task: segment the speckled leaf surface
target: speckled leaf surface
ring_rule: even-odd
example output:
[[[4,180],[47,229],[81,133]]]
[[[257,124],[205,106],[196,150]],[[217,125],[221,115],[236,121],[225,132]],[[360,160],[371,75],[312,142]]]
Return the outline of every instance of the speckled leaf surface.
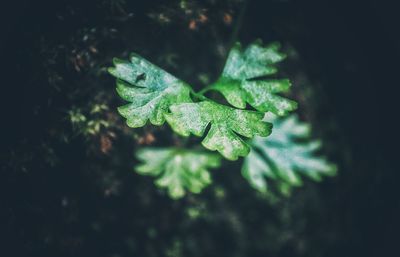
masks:
[[[284,188],[301,185],[302,181],[300,175],[303,174],[314,180],[320,181],[323,176],[330,176],[336,174],[336,166],[330,163],[323,157],[317,155],[316,151],[320,148],[321,144],[319,140],[310,140],[310,126],[299,121],[296,115],[292,115],[286,118],[273,118],[267,119],[274,124],[274,129],[271,135],[267,138],[255,137],[250,143],[252,149],[249,155],[245,158],[242,169],[242,174],[250,183],[253,187],[262,192],[267,192],[267,178],[273,179],[279,181],[281,186]]]
[[[233,107],[244,109],[247,103],[259,111],[264,112],[269,111],[277,115],[282,116],[287,114],[297,108],[297,103],[277,94],[284,93],[288,91],[291,85],[288,79],[265,79],[265,76],[271,75],[277,72],[275,64],[283,60],[286,56],[279,52],[279,44],[273,44],[263,47],[261,41],[256,41],[243,50],[239,42],[232,48],[228,56],[222,75],[209,89],[219,91]]]
[[[202,136],[205,132],[208,125],[210,124],[210,128],[206,136],[202,142],[203,146],[211,150],[216,150],[229,160],[236,160],[240,156],[246,156],[250,149],[248,145],[239,135],[250,138],[256,135],[267,137],[271,132],[272,124],[263,121],[264,114],[259,112],[235,109],[230,107],[209,101],[203,101],[198,103],[187,103],[170,106],[171,113],[166,115],[166,119],[174,131],[183,136],[189,136],[191,133],[197,136]]]
[[[130,62],[114,59],[114,67],[109,68],[109,73],[117,78],[117,91],[121,98],[131,103],[118,108],[119,113],[127,119],[127,125],[134,128],[141,127],[145,125],[148,120],[155,125],[162,125],[165,121],[164,115],[168,110],[170,105],[185,102],[191,102],[190,93],[190,89],[188,85],[160,68],[154,65],[137,55],[133,54],[130,58]]]
[[[158,187],[167,188],[170,196],[175,199],[183,197],[186,191],[189,191],[193,193],[200,193],[202,189],[209,185],[212,181],[208,169],[213,168],[218,168],[220,165],[220,156],[216,154],[190,150],[185,150],[174,148],[144,148],[137,152],[136,156],[143,163],[136,167],[136,170],[139,174],[157,177],[156,184]]]

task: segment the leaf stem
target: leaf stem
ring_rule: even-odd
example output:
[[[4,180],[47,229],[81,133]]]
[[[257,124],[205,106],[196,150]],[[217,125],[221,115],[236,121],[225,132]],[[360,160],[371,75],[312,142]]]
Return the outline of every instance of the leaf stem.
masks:
[[[209,85],[202,89],[198,92],[195,92],[192,88],[191,91],[192,95],[199,99],[200,100],[204,100],[202,101],[207,100],[212,101],[212,100],[205,96],[204,95],[211,87],[211,85]]]

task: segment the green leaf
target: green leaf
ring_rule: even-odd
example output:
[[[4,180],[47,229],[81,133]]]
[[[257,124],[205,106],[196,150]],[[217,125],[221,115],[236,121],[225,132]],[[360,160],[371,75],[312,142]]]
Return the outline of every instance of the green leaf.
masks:
[[[114,59],[114,63],[115,67],[109,68],[109,73],[117,78],[117,92],[123,99],[131,103],[118,108],[119,113],[127,119],[127,125],[134,128],[141,127],[145,125],[148,120],[155,125],[162,125],[165,121],[164,115],[168,110],[170,105],[173,104],[192,101],[190,97],[190,87],[185,83],[163,70],[147,61],[141,57],[133,54],[130,58],[130,62],[123,61],[118,59]]]
[[[250,138],[256,135],[267,137],[271,132],[272,124],[263,121],[264,114],[259,112],[236,109],[210,101],[203,101],[198,103],[186,103],[170,106],[171,113],[166,115],[167,121],[175,132],[183,136],[189,136],[191,133],[197,136],[202,136],[205,132],[208,125],[211,125],[207,135],[202,142],[203,146],[211,150],[216,150],[229,160],[236,160],[240,156],[246,156],[250,149],[248,145],[239,135]]]
[[[210,88],[210,90],[215,90],[220,92],[230,104],[237,108],[245,109],[247,103],[260,112],[265,112],[269,111],[282,117],[297,108],[297,103],[293,101],[277,95],[277,93],[284,93],[288,91],[291,85],[288,79],[265,79],[265,76],[271,75],[278,72],[274,65],[284,59],[285,55],[279,52],[279,44],[272,44],[263,48],[261,41],[256,41],[243,51],[239,42],[231,49],[222,74],[220,78]]]
[[[286,118],[274,118],[269,120],[274,124],[274,129],[271,135],[267,138],[255,137],[250,143],[252,149],[249,155],[245,158],[242,170],[242,174],[250,183],[254,188],[262,192],[267,192],[267,186],[266,178],[277,180],[283,189],[289,186],[298,186],[302,184],[300,174],[303,174],[314,180],[320,181],[324,175],[332,176],[336,174],[336,166],[330,163],[323,157],[317,156],[315,152],[320,148],[321,144],[319,140],[310,140],[310,126],[299,121],[296,115],[292,115]]]
[[[158,177],[156,181],[156,185],[162,188],[168,188],[169,195],[175,199],[183,197],[185,194],[185,189],[193,193],[199,193],[207,186],[211,183],[211,177],[208,168],[218,168],[220,165],[220,156],[215,154],[191,150],[185,150],[174,148],[145,148],[138,151],[136,155],[143,163],[136,167],[136,171],[140,174]]]

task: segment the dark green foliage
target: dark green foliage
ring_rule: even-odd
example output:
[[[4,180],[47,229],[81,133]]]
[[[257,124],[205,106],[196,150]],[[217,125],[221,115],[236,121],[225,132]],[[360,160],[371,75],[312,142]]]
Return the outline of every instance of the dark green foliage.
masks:
[[[251,95],[253,105],[257,102],[267,102],[261,106],[256,105],[261,112],[242,110],[245,106],[235,104],[236,95],[230,94],[224,94],[229,102],[237,109],[219,104],[209,99],[205,99],[204,95],[200,93],[193,93],[193,98],[200,98],[201,102],[196,102],[189,96],[190,86],[137,55],[131,55],[130,63],[114,59],[114,68],[109,68],[109,72],[117,78],[117,91],[122,98],[132,103],[119,108],[120,114],[127,119],[128,126],[135,128],[144,126],[148,120],[155,125],[162,125],[166,119],[174,131],[183,136],[188,136],[192,133],[197,136],[203,136],[207,125],[211,124],[210,130],[202,143],[207,149],[216,150],[228,159],[235,160],[240,156],[247,156],[250,147],[237,134],[250,138],[256,135],[267,136],[271,133],[271,125],[262,121],[264,111],[271,111],[283,114],[296,107],[295,103],[284,98],[275,96],[271,94],[287,89],[289,84],[287,80],[279,81],[253,81],[263,83],[255,85],[246,79],[276,72],[276,69],[269,65],[281,59],[281,55],[276,50],[276,46],[274,45],[263,48],[260,42],[256,42],[250,45],[244,55],[237,57],[238,45],[232,49],[227,61],[226,67],[219,81],[209,88],[225,88],[225,92],[232,89],[236,90],[235,85],[240,81],[253,88]]]
[[[86,257],[91,256],[120,257],[136,256],[157,257],[165,256],[214,257],[274,256],[279,257],[394,256],[399,225],[398,198],[399,169],[391,164],[392,157],[397,164],[394,137],[398,132],[394,121],[398,95],[392,90],[398,83],[396,76],[398,45],[395,39],[399,15],[394,15],[397,9],[377,0],[361,5],[347,1],[247,1],[247,7],[241,20],[242,0],[102,1],[6,1],[3,6],[1,51],[2,59],[2,128],[0,180],[1,233],[3,238],[0,256]],[[143,128],[131,129],[116,110],[118,106],[127,104],[116,94],[114,80],[106,71],[114,56],[129,61],[129,52],[135,52],[190,85],[196,93],[218,81],[234,41],[243,42],[243,52],[254,38],[262,38],[264,42],[282,42],[281,52],[287,53],[285,61],[274,64],[280,71],[260,79],[279,80],[290,77],[292,85],[289,92],[280,95],[298,101],[298,119],[312,125],[312,138],[319,138],[324,144],[315,156],[325,156],[339,165],[338,176],[315,183],[299,173],[305,186],[293,188],[291,197],[264,195],[251,188],[240,172],[243,159],[233,162],[222,159],[220,168],[208,168],[213,183],[197,195],[185,188],[185,196],[176,202],[168,196],[168,188],[154,187],[154,181],[161,177],[142,176],[131,170],[144,163],[135,158],[134,153],[150,147],[154,149],[175,148],[213,153],[201,147],[202,137],[179,137],[166,122],[161,126],[153,126],[149,120]],[[226,106],[231,104],[215,90],[209,90],[206,96]],[[280,181],[266,178],[268,192],[279,189]],[[202,101],[191,93],[189,98],[196,103]],[[247,101],[247,109],[256,109]]]
[[[277,130],[271,140],[265,138],[271,134],[272,125],[264,120],[264,112],[271,112],[282,117],[297,107],[297,103],[275,94],[289,91],[290,83],[288,79],[265,79],[265,76],[275,74],[277,70],[275,64],[283,60],[285,56],[278,51],[280,45],[274,44],[263,47],[261,41],[257,41],[242,50],[239,42],[231,49],[221,76],[216,82],[197,93],[187,84],[135,54],[131,55],[129,63],[114,58],[114,67],[107,69],[117,80],[117,93],[125,100],[132,103],[118,108],[120,114],[127,119],[127,125],[136,128],[144,126],[148,120],[154,125],[162,125],[166,119],[174,132],[186,137],[192,134],[199,137],[207,134],[201,144],[209,150],[217,151],[230,160],[237,160],[240,156],[245,157],[253,149],[244,162],[242,173],[252,186],[263,192],[268,191],[263,176],[281,180],[279,184],[282,192],[287,190],[289,185],[301,185],[301,180],[295,172],[299,170],[315,180],[319,180],[322,173],[331,174],[334,170],[333,166],[321,159],[313,158],[313,152],[320,145],[316,141],[306,145],[296,142],[294,137],[303,138],[309,136],[309,127],[303,124],[298,124],[294,115],[282,122],[276,120]],[[140,151],[136,156],[147,163],[135,169],[141,174],[156,176],[163,174],[155,183],[160,187],[167,187],[172,198],[181,198],[184,194],[185,188],[194,193],[199,193],[201,189],[211,183],[210,175],[202,168],[219,166],[199,152],[170,149]],[[232,107],[220,104],[204,96],[208,90],[220,91]],[[243,110],[248,102],[256,111]],[[252,139],[249,146],[240,136]],[[261,151],[268,162],[264,161],[257,151]],[[208,132],[206,132],[207,125],[211,125]],[[202,160],[200,164],[195,159]]]

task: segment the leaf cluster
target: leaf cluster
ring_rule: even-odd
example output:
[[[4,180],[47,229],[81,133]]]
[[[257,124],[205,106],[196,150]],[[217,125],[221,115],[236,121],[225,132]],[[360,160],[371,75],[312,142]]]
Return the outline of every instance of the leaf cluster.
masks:
[[[175,133],[185,137],[192,135],[203,138],[202,145],[209,150],[218,152],[228,160],[236,160],[240,157],[245,157],[242,173],[254,188],[262,192],[267,192],[266,178],[281,180],[283,186],[301,185],[301,180],[298,171],[314,179],[320,179],[322,175],[328,175],[334,173],[334,167],[323,159],[313,156],[320,143],[315,141],[300,145],[295,141],[295,137],[306,139],[309,135],[309,127],[299,122],[295,116],[284,119],[267,120],[263,118],[267,112],[283,117],[297,108],[297,103],[280,95],[288,92],[291,86],[289,79],[270,78],[277,73],[276,64],[282,61],[286,56],[279,51],[279,44],[263,45],[261,41],[256,41],[244,49],[239,43],[235,44],[228,56],[222,74],[216,81],[199,92],[194,92],[191,86],[136,54],[131,55],[129,61],[114,59],[114,66],[108,70],[117,79],[117,91],[121,98],[130,103],[118,108],[119,113],[126,118],[127,125],[133,128],[141,127],[149,123],[159,126],[167,122]],[[172,148],[146,148],[138,151],[136,157],[143,162],[135,168],[138,173],[157,177],[156,184],[160,187],[166,187],[172,199],[182,197],[186,190],[196,194],[212,182],[208,169],[220,167],[220,155],[189,149]],[[226,100],[227,104],[222,104],[204,95],[209,91],[219,92]],[[272,122],[276,126],[272,137],[266,138],[272,133]]]
[[[189,85],[136,54],[132,54],[129,61],[114,59],[114,67],[109,69],[110,73],[117,78],[117,91],[120,96],[130,103],[118,109],[121,115],[127,119],[127,125],[134,128],[143,127],[149,120],[152,125],[162,125],[166,120],[174,131],[183,136],[188,136],[192,134],[199,137],[205,136],[202,143],[207,149],[220,152],[224,157],[230,160],[235,160],[248,154],[250,149],[244,138],[252,138],[257,135],[265,137],[271,133],[272,127],[270,123],[263,121],[264,112],[270,111],[279,115],[284,115],[297,107],[297,103],[276,94],[288,91],[290,84],[288,80],[265,79],[265,76],[271,75],[277,72],[275,64],[283,60],[284,56],[279,50],[279,44],[272,44],[264,47],[260,41],[256,41],[245,49],[238,43],[233,47],[229,54],[222,74],[218,80],[200,93],[195,93]],[[215,90],[221,92],[231,106],[224,105],[203,96],[209,90]],[[246,103],[250,104],[256,111],[246,108]]]

